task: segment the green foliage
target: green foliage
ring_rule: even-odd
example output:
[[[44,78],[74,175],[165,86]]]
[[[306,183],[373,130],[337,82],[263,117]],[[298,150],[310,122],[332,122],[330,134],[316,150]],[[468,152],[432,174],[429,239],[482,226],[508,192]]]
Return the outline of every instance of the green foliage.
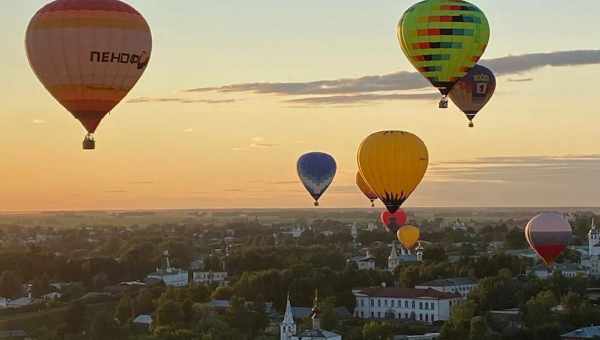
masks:
[[[22,283],[22,278],[14,271],[5,271],[0,274],[0,297],[5,297],[11,299],[18,298],[23,294]]]
[[[120,300],[116,307],[114,317],[121,325],[124,325],[130,320],[134,317],[134,310],[133,303],[128,295],[124,295]]]
[[[365,324],[362,330],[362,335],[364,339],[375,340],[391,340],[393,333],[393,329],[389,323],[372,321]]]

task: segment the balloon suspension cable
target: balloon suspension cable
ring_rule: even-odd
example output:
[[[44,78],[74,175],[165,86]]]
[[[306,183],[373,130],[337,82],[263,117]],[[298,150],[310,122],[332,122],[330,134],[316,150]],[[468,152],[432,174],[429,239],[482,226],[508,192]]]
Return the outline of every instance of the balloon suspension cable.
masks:
[[[444,109],[448,108],[448,96],[446,95],[444,95],[441,99],[439,103],[439,107],[440,109]]]
[[[83,141],[83,145],[82,145],[84,150],[94,150],[96,145],[94,135],[91,133],[87,133]]]

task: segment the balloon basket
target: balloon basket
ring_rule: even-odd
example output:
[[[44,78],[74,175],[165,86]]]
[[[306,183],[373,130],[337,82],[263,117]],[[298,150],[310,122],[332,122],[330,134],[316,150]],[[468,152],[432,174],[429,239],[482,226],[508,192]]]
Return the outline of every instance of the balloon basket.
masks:
[[[447,109],[448,107],[448,99],[447,97],[443,97],[440,101],[439,104],[439,108],[442,109]]]
[[[469,125],[470,128],[473,128],[474,127],[474,123],[472,122],[470,122]]]
[[[95,150],[96,143],[94,138],[93,135],[89,134],[84,138],[82,145],[83,146],[83,150]]]
[[[319,202],[315,201],[314,204],[315,207],[319,207]]]

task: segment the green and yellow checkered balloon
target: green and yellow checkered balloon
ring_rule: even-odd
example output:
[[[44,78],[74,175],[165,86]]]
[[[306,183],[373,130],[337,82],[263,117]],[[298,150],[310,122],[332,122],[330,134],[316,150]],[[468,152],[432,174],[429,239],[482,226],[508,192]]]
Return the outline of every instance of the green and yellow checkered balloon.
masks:
[[[404,52],[415,68],[446,96],[457,81],[464,77],[479,60],[487,47],[490,35],[490,29],[488,21],[484,13],[476,6],[468,2],[460,0],[425,0],[414,5],[405,12],[397,27],[397,35]]]

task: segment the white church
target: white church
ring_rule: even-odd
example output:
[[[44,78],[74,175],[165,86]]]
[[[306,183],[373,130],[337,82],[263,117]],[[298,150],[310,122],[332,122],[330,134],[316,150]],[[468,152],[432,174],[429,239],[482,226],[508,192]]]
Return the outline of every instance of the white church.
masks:
[[[397,242],[393,242],[391,252],[388,258],[388,271],[393,272],[400,264],[405,263],[423,262],[424,249],[420,242],[414,250],[414,252],[401,246],[397,247]],[[400,248],[400,250],[397,249]]]
[[[581,259],[581,264],[588,272],[589,276],[596,277],[600,277],[600,231],[595,224],[595,220],[592,220],[591,226],[590,230],[588,234],[588,245],[587,254],[582,254]]]
[[[284,319],[280,325],[280,340],[342,340],[342,336],[332,332],[321,329],[320,322],[320,311],[318,301],[318,294],[316,294],[311,316],[312,322],[312,329],[308,329],[300,332],[298,332],[294,319],[293,311],[290,300],[288,296],[286,309]]]

